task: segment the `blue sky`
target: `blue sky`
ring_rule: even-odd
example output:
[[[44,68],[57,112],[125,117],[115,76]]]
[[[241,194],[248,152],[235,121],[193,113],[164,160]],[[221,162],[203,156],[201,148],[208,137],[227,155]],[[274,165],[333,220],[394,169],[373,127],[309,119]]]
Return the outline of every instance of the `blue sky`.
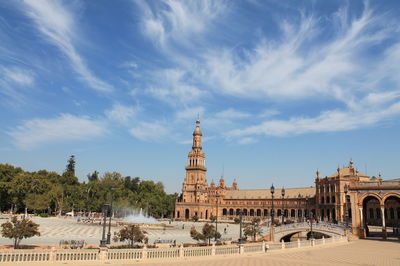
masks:
[[[333,174],[338,165],[346,165],[351,157],[360,171],[376,176],[380,171],[385,178],[400,178],[399,158],[400,108],[400,1],[394,1],[153,1],[67,1],[0,1],[0,162],[20,166],[28,170],[48,169],[62,172],[70,154],[77,156],[77,175],[83,181],[91,171],[117,171],[127,175],[162,181],[169,192],[180,192],[195,119],[200,116],[208,169],[208,181],[218,180],[222,173],[229,184],[236,178],[240,188],[266,188],[273,182],[279,187],[312,186],[317,167],[323,176]]]

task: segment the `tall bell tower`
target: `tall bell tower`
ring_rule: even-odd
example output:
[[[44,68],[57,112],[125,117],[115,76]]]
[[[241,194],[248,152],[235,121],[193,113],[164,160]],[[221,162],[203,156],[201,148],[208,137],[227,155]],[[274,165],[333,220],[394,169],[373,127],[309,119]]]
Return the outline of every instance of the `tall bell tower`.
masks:
[[[188,155],[188,163],[186,167],[186,175],[183,183],[182,192],[182,200],[185,202],[207,202],[207,191],[208,187],[206,177],[206,173],[207,169],[205,166],[205,154],[202,149],[202,133],[200,127],[200,122],[198,119],[196,122],[196,126],[193,133],[193,139],[192,148]]]

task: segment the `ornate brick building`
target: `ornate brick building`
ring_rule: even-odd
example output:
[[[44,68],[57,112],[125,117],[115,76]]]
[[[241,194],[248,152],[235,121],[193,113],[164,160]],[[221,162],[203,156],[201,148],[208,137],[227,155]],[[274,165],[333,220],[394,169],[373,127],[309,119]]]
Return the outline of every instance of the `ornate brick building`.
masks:
[[[270,221],[272,212],[278,221],[286,220],[301,221],[311,217],[320,221],[341,222],[348,222],[353,228],[353,233],[362,237],[368,234],[368,225],[374,225],[382,226],[382,231],[386,233],[386,226],[397,226],[400,221],[400,179],[383,181],[381,177],[369,177],[357,170],[352,160],[346,167],[338,168],[334,174],[321,178],[320,171],[316,170],[315,186],[300,188],[287,188],[283,191],[275,188],[273,201],[270,189],[240,190],[235,180],[230,187],[225,184],[224,177],[221,177],[217,185],[212,182],[209,186],[206,177],[207,169],[205,165],[206,157],[202,147],[202,133],[198,119],[193,134],[193,141],[192,148],[188,155],[188,162],[186,168],[186,174],[182,187],[182,193],[176,203],[175,212],[175,218],[184,219],[190,219],[196,216],[201,220],[208,220],[213,216],[217,216],[221,220],[230,220],[238,216],[241,209],[246,220],[255,217],[259,217],[264,220]]]

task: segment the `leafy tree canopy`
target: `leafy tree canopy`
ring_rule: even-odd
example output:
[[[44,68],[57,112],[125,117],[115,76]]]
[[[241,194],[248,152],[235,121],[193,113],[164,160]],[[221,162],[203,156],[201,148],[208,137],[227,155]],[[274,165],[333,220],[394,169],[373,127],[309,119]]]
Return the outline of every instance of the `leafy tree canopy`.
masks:
[[[20,220],[19,221],[15,215],[11,220],[10,222],[3,223],[1,226],[1,233],[3,237],[13,239],[14,244],[14,248],[18,248],[21,240],[25,238],[29,238],[35,236],[40,236],[40,233],[38,229],[39,225],[30,220],[26,218],[24,218]]]

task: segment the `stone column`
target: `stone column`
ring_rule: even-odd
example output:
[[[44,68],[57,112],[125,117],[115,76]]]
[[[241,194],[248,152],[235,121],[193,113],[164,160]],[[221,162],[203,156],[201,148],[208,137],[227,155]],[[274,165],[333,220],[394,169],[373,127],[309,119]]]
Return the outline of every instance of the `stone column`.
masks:
[[[217,255],[216,254],[215,241],[212,245],[211,255],[213,256]]]
[[[243,244],[240,244],[239,247],[239,254],[244,254],[244,248]]]
[[[56,260],[56,251],[55,247],[52,247],[50,252],[49,261],[51,262],[55,262]]]
[[[179,248],[179,257],[182,258],[184,257],[184,253],[183,244],[182,242]]]
[[[359,207],[360,217],[360,228],[364,229],[363,213],[363,208],[361,207]]]
[[[285,249],[285,243],[283,239],[281,242],[281,248],[284,249]]]
[[[382,223],[382,227],[383,239],[386,239],[387,237],[386,227],[385,218],[385,210],[384,206],[385,205],[381,206],[381,211]]]
[[[147,246],[145,245],[142,250],[142,259],[147,259]]]
[[[262,243],[262,250],[265,254],[266,250],[266,245],[264,240]]]
[[[108,249],[106,248],[100,248],[99,259],[101,259],[99,260],[103,262],[107,260],[107,253]]]

